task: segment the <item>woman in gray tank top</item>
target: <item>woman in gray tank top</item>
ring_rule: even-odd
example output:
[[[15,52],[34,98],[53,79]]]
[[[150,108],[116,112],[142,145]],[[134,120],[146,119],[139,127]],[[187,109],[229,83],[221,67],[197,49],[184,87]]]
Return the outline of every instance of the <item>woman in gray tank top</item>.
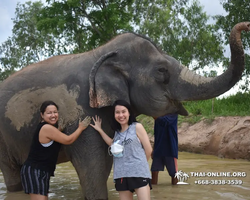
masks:
[[[152,152],[152,148],[147,134],[141,123],[137,123],[130,106],[126,101],[121,100],[117,100],[113,105],[114,113],[113,124],[113,128],[115,131],[115,135],[113,139],[112,139],[102,130],[101,125],[102,121],[97,115],[93,119],[94,125],[90,124],[94,129],[98,131],[105,142],[111,147],[111,151],[113,155],[114,164],[113,168],[113,172],[115,184],[116,189],[119,193],[120,200],[133,200],[133,192],[135,191],[137,195],[138,199],[150,200],[151,179],[151,175],[148,162],[147,162],[150,157]]]

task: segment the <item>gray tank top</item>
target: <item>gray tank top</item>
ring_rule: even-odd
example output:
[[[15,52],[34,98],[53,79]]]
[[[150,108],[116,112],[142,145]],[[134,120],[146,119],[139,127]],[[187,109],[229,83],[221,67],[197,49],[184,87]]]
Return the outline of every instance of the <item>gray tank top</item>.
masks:
[[[126,177],[135,177],[150,178],[151,180],[151,175],[148,162],[147,161],[145,152],[139,139],[137,136],[136,131],[136,123],[132,123],[126,131],[122,132],[115,132],[114,141],[120,140],[120,144],[124,145],[123,157],[113,157],[114,161],[113,172],[114,179],[116,179]]]

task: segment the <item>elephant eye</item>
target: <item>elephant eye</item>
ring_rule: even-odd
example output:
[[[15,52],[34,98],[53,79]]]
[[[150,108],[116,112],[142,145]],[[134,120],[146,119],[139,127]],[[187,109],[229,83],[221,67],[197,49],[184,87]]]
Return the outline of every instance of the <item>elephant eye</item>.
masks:
[[[169,83],[170,77],[168,70],[164,67],[159,67],[157,70],[158,73],[155,74],[155,77],[157,81],[162,83],[167,84]]]
[[[162,73],[166,72],[167,70],[164,68],[159,68],[158,71]]]
[[[159,72],[165,72],[167,70],[163,68],[159,68],[158,71]]]

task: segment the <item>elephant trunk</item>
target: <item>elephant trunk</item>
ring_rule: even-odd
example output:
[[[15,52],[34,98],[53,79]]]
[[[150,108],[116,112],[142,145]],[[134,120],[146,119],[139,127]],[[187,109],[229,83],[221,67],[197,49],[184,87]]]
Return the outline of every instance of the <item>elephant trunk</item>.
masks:
[[[245,30],[246,31],[250,31],[250,22],[242,22],[235,25],[231,32],[230,37],[231,61],[229,68],[225,72],[219,76],[213,78],[209,77],[208,78],[198,75],[184,67],[185,66],[180,67],[180,75],[178,79],[178,83],[173,97],[174,99],[178,99],[179,101],[196,100],[200,100],[209,99],[220,95],[227,91],[231,88],[240,80],[242,73],[244,69],[244,51],[242,46],[241,37],[241,31]]]

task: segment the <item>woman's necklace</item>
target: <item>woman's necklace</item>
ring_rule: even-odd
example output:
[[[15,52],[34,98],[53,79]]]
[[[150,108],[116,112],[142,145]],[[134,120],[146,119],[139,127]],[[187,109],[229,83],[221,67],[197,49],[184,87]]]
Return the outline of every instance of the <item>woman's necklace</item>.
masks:
[[[122,144],[126,141],[127,136],[130,126],[128,126],[126,130],[122,132],[121,131],[119,132],[120,137],[124,138],[122,142]],[[121,135],[123,135],[123,137]],[[122,133],[122,134],[121,134]]]

